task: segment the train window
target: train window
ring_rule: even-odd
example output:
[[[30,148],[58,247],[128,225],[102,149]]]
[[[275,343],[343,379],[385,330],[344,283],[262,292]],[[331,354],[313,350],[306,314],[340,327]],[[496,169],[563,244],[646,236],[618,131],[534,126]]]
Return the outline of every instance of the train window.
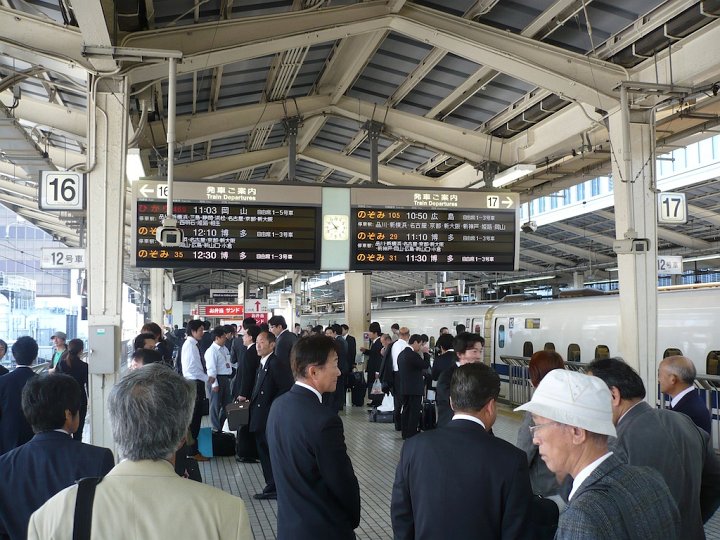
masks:
[[[533,346],[532,342],[528,341],[526,341],[523,345],[523,357],[528,357],[528,358],[532,356],[534,351],[533,350]]]
[[[717,351],[712,351],[708,354],[706,362],[706,371],[707,375],[718,375],[718,365],[720,362],[720,351],[716,350]]]
[[[595,359],[605,359],[610,357],[610,352],[608,347],[604,345],[598,345],[595,349]]]
[[[553,353],[556,349],[554,343],[550,342],[546,342],[548,343],[545,343],[544,348],[545,351],[553,351]]]
[[[501,324],[501,325],[498,326],[498,347],[500,348],[504,348],[505,344],[505,326]]]
[[[676,348],[669,348],[664,351],[663,355],[663,359],[672,356],[682,356],[682,352],[680,349]]]
[[[578,344],[573,343],[568,346],[567,361],[572,362],[581,362],[581,353],[580,348]]]

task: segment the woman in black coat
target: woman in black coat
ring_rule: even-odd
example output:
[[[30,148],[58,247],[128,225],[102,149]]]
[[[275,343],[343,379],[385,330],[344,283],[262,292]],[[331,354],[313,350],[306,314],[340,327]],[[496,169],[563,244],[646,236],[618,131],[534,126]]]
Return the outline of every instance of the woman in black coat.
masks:
[[[73,377],[77,381],[81,388],[81,404],[79,413],[80,419],[78,430],[72,435],[75,440],[81,441],[87,412],[88,400],[88,365],[80,357],[83,351],[84,347],[83,341],[79,339],[71,339],[67,345],[67,349],[63,354],[55,369],[55,372],[68,374]]]

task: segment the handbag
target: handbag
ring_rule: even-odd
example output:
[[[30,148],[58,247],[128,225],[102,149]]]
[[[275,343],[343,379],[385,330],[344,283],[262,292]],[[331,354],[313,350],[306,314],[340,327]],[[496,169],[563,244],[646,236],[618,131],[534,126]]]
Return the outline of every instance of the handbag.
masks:
[[[384,394],[382,387],[382,385],[379,379],[376,379],[373,384],[371,390],[371,395],[377,395]]]
[[[235,402],[228,404],[225,408],[227,414],[228,426],[231,431],[235,431],[239,430],[241,426],[247,425],[249,422],[250,401],[245,401],[243,402]]]

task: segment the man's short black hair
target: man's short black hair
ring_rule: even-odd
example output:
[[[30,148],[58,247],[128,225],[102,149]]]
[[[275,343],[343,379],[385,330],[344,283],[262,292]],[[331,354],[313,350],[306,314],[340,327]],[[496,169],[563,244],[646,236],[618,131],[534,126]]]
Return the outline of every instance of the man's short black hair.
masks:
[[[345,330],[349,331],[349,326],[346,324],[341,324],[342,329]]]
[[[456,327],[456,334],[458,335],[466,331],[466,326],[463,324],[457,324]]]
[[[21,402],[23,413],[35,433],[63,428],[66,419],[64,410],[69,410],[73,417],[80,410],[81,402],[81,387],[71,375],[59,374],[45,374],[31,377],[23,388]]]
[[[377,322],[372,322],[370,323],[368,331],[374,333],[381,336],[382,332],[381,325]]]
[[[149,339],[155,340],[155,336],[151,333],[142,333],[136,336],[133,341],[133,348],[136,349],[144,348],[145,342],[148,338]]]
[[[224,337],[226,332],[225,327],[221,325],[214,328],[212,332],[213,337],[213,341],[214,339]]]
[[[399,324],[397,323],[393,323],[391,326],[391,330],[399,330],[400,328]]]
[[[450,394],[454,411],[479,412],[490,400],[498,398],[500,391],[500,379],[497,373],[490,367],[482,363],[470,363],[461,366],[454,371],[451,381]]]
[[[603,380],[609,388],[616,387],[618,390],[622,399],[634,399],[638,398],[643,399],[646,394],[644,384],[637,372],[620,358],[608,358],[594,360],[588,365],[587,370],[593,375]]]
[[[448,333],[444,333],[446,334],[441,334],[438,338],[436,342],[436,346],[446,351],[452,349],[453,349],[453,345],[454,339],[452,335]]]
[[[227,324],[223,326],[224,332],[225,334],[230,333],[234,333],[236,329],[236,325],[234,328],[233,325]]]
[[[422,335],[418,334],[414,334],[412,335],[411,335],[408,341],[408,344],[411,345],[414,343],[421,343],[423,342],[422,337]]]
[[[324,332],[322,325],[317,325],[313,327],[312,331],[317,334],[323,334]]]
[[[193,319],[188,322],[187,327],[187,332],[188,336],[192,336],[192,332],[196,332],[202,327],[204,327],[203,321],[201,321],[197,319]]]
[[[260,327],[256,325],[252,325],[245,330],[245,333],[250,335],[252,339],[253,342],[255,342],[257,338],[261,331]]]
[[[203,325],[206,332],[210,330],[211,324],[209,320],[205,320],[204,322],[203,320]]]
[[[422,342],[424,343],[428,343],[429,341],[429,336],[426,334],[421,334]]]
[[[463,354],[469,349],[473,348],[478,341],[484,347],[485,341],[483,337],[475,333],[463,332],[458,334],[454,340],[454,349],[457,354]]]
[[[242,323],[242,327],[246,330],[250,327],[256,325],[257,323],[255,318],[251,317],[247,317],[243,319]]]
[[[321,335],[311,335],[299,339],[292,348],[290,356],[290,361],[293,374],[296,379],[307,377],[307,368],[312,365],[322,366],[326,364],[332,350],[339,354],[337,342],[332,337]]]
[[[262,333],[263,332],[268,332],[269,330],[269,324],[267,323],[260,323],[262,324],[258,325]]]
[[[271,326],[280,326],[284,329],[287,329],[287,324],[285,319],[284,316],[278,315],[273,315],[268,321],[268,325]]]
[[[343,335],[342,334],[342,327],[340,324],[334,323],[336,324],[331,325],[331,327],[336,335],[339,336]]]
[[[138,361],[144,366],[148,365],[152,363],[159,363],[163,361],[162,355],[158,351],[151,349],[138,348],[134,350],[131,359]]]
[[[16,364],[26,366],[31,365],[38,355],[38,345],[34,338],[27,336],[22,336],[16,340],[11,349],[12,354],[15,360]]]
[[[258,335],[258,336],[261,334],[265,334],[267,338],[269,343],[275,343],[276,341],[276,336],[271,332],[269,330],[261,330],[261,331]]]

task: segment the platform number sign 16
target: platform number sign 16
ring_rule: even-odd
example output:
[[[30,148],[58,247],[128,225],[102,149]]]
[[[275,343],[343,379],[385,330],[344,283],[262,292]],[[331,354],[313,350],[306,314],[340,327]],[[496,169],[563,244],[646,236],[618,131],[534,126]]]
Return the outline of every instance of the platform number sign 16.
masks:
[[[684,193],[667,192],[663,192],[658,195],[658,222],[668,224],[683,224],[687,222],[687,207],[686,198]]]
[[[41,171],[41,177],[39,199],[39,207],[43,210],[85,210],[85,175],[80,173],[70,172],[48,171]]]

